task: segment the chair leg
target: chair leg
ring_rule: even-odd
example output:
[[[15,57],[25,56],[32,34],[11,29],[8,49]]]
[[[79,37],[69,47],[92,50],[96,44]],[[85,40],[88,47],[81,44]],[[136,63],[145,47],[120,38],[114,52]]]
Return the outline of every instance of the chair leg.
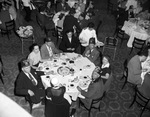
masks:
[[[121,48],[123,43],[123,39],[121,39],[120,48]]]
[[[3,78],[2,77],[2,73],[0,73],[0,78],[3,84],[4,84]]]
[[[89,109],[88,112],[88,117],[90,117],[91,109]]]
[[[33,105],[30,101],[29,103],[30,107],[30,114],[32,114],[32,109]]]
[[[7,36],[7,37],[10,41],[9,33],[8,31]]]
[[[113,60],[115,59],[116,49],[115,49],[114,53]]]
[[[129,107],[129,108],[132,107],[136,99],[136,91],[134,97],[134,98],[132,102]]]
[[[132,47],[130,52],[129,55],[132,53],[133,49],[133,47]]]
[[[122,87],[123,90],[124,88],[127,83],[127,78],[125,78],[125,81]]]
[[[23,40],[21,38],[22,48],[22,55],[24,53],[23,50]]]

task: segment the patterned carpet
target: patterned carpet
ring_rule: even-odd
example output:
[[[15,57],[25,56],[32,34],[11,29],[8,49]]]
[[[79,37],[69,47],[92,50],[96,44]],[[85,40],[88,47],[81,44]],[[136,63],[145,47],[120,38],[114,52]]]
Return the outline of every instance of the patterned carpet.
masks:
[[[126,46],[127,41],[126,43],[125,41],[120,49],[119,45],[117,48],[117,52],[114,61],[110,61],[113,67],[113,78],[114,76],[113,82],[112,82],[110,91],[107,93],[106,97],[102,100],[101,105],[101,111],[96,110],[92,110],[91,117],[138,117],[138,116],[140,112],[140,108],[135,104],[129,109],[128,107],[130,104],[133,98],[133,91],[130,85],[126,85],[124,89],[122,91],[121,88],[122,86],[124,81],[122,80],[123,81],[120,80],[123,72],[123,62],[127,57],[131,58],[134,54],[134,53],[130,56],[128,56],[129,49]],[[28,42],[24,44],[24,55],[21,54],[21,42],[17,36],[13,34],[11,36],[11,40],[8,40],[7,37],[1,37],[0,35],[0,55],[2,56],[2,60],[4,64],[4,72],[5,76],[3,77],[5,84],[3,85],[0,81],[0,91],[9,97],[16,102],[26,110],[29,111],[29,106],[28,104],[23,97],[19,97],[14,95],[14,83],[19,72],[18,65],[18,63],[22,58],[27,56],[29,52],[28,48],[30,47],[31,43],[28,43]],[[95,7],[99,8],[99,12],[100,16],[99,17],[102,21],[102,25],[100,26],[99,33],[99,39],[100,41],[104,41],[105,36],[112,36],[114,32],[115,28],[115,18],[111,15],[106,13],[106,0],[97,0],[97,3],[100,3]],[[35,117],[44,117],[44,107],[41,107],[37,109],[34,109],[32,115]],[[87,111],[82,108],[79,108],[75,114],[75,117],[87,117]],[[143,116],[141,117],[150,117],[150,112],[144,112]],[[112,56],[113,52],[108,50],[104,52]],[[41,37],[39,41],[38,39],[40,38],[37,39],[39,43],[43,42]],[[38,26],[37,29],[40,33],[40,30]]]

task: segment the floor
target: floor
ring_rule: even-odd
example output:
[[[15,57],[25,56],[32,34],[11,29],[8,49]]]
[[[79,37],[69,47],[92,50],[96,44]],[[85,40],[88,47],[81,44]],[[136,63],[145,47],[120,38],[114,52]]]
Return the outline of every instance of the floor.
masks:
[[[112,59],[111,63],[113,68],[113,77],[114,77],[110,90],[102,101],[101,104],[101,111],[96,110],[92,110],[91,117],[138,117],[138,116],[140,112],[140,108],[135,104],[129,109],[128,107],[130,104],[133,98],[133,91],[130,85],[126,85],[124,89],[122,91],[121,88],[122,86],[124,81],[120,80],[123,72],[123,64],[124,60],[128,57],[130,58],[134,55],[134,51],[130,56],[128,54],[130,49],[126,46],[127,41],[124,42],[121,48],[120,49],[119,43],[120,45],[120,39],[118,44],[116,56],[114,62]],[[21,53],[21,42],[19,38],[14,34],[11,35],[11,40],[8,40],[6,36],[2,37],[0,35],[0,53],[2,57],[2,60],[4,64],[4,75],[5,73],[4,79],[3,77],[5,84],[3,85],[0,81],[0,91],[9,97],[21,106],[26,110],[29,111],[29,106],[28,104],[23,97],[19,97],[15,95],[14,94],[14,85],[17,75],[19,74],[18,63],[22,58],[27,56],[29,52],[29,48],[31,44],[31,43],[26,42],[24,45],[24,54]],[[102,20],[102,24],[99,29],[99,33],[98,36],[99,40],[103,42],[105,37],[109,36],[113,36],[115,28],[115,18],[112,14],[107,14],[106,10],[106,6],[107,6],[106,0],[95,0],[97,4],[96,3],[96,8],[100,9],[99,10],[98,13],[100,14],[98,18]],[[34,109],[32,115],[35,117],[44,117],[44,107],[39,107],[41,108]],[[79,108],[75,114],[75,117],[87,117],[87,111],[82,108]],[[43,43],[44,34],[43,36],[39,35],[42,37],[37,36],[39,44]],[[109,54],[110,56],[114,55],[112,50],[107,50],[103,53],[105,54]],[[144,112],[143,116],[141,117],[150,117],[150,112]],[[36,28],[40,30],[40,29],[37,25]],[[96,23],[96,21],[93,22]]]

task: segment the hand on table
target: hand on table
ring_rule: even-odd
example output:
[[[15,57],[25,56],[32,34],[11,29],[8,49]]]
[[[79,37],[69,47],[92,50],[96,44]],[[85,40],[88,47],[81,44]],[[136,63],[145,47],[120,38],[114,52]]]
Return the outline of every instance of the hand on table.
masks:
[[[77,85],[77,90],[80,92],[83,90],[78,86]]]
[[[31,96],[34,96],[34,92],[30,90],[28,90],[28,94]]]

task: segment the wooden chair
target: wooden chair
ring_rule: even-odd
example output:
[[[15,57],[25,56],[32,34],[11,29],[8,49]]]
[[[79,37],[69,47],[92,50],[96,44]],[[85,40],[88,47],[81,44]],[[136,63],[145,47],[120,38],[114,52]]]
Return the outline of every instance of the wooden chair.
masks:
[[[105,39],[103,48],[102,53],[103,54],[105,49],[113,49],[114,51],[113,59],[114,61],[116,53],[118,41],[116,38],[112,37],[106,37]]]
[[[122,87],[122,90],[124,88],[127,83],[131,84],[133,87],[134,89],[136,85],[130,82],[128,82],[128,70],[127,63],[128,65],[128,59],[125,59],[123,66],[124,65],[123,77],[122,75],[121,81],[123,79],[125,79],[124,83]]]
[[[3,63],[0,55],[0,79],[3,84],[4,84],[3,75],[4,77],[3,67]]]
[[[110,0],[108,0],[107,5],[107,13],[113,13],[114,9],[113,7],[113,3],[110,2]]]
[[[146,40],[142,40],[135,37],[134,36],[134,41],[133,41],[131,50],[129,54],[129,56],[132,52],[134,48],[141,50],[138,52],[141,52],[142,51],[144,46],[146,42]]]
[[[128,40],[128,39],[124,37],[125,33],[123,30],[122,31],[120,27],[117,27],[116,32],[116,38],[121,40],[120,45],[120,49],[123,43],[123,41]]]
[[[89,109],[85,106],[83,102],[79,99],[79,108],[81,106],[85,108],[88,112],[88,117],[90,117],[90,114],[92,109],[98,109],[100,112],[100,104],[101,100],[105,97],[106,92],[104,92],[102,96],[96,99],[93,99]],[[98,105],[97,106],[97,104],[98,104]],[[96,105],[96,106],[95,107],[95,105]]]
[[[7,35],[7,36],[10,41],[10,37],[9,36],[13,30],[15,33],[15,21],[14,20],[10,20],[12,21],[5,22],[6,30],[1,29],[1,34],[2,36]]]
[[[32,35],[32,36],[27,38],[21,37],[20,36],[22,49],[22,55],[24,52],[24,42],[27,41],[25,42],[30,42],[34,43],[35,41],[34,35]]]
[[[136,102],[141,108],[141,110],[140,117],[142,117],[142,115],[145,110],[146,109],[150,110],[150,107],[148,107],[148,103],[150,102],[150,99],[146,97],[139,91],[137,87],[135,87],[135,93],[134,98],[132,102],[129,107],[129,108]]]

